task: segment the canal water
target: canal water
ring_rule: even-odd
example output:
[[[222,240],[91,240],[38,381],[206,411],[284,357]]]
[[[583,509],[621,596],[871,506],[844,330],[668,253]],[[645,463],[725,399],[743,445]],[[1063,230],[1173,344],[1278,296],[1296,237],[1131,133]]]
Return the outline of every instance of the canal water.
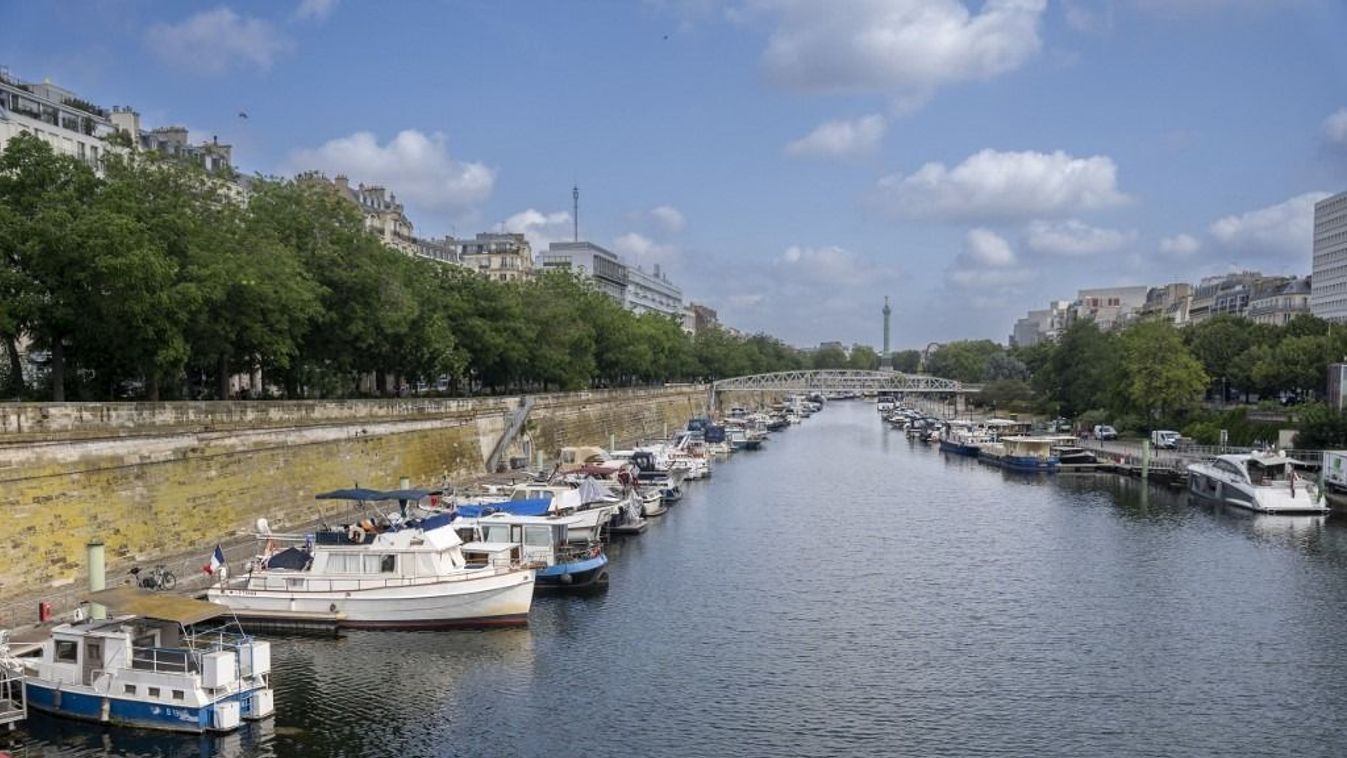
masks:
[[[1347,528],[1318,518],[1253,517],[1109,477],[1024,477],[944,455],[883,426],[871,403],[843,401],[769,441],[766,449],[727,460],[643,535],[612,546],[612,586],[605,596],[538,599],[528,629],[475,632],[357,632],[338,640],[279,639],[274,649],[278,716],[223,738],[181,738],[33,717],[14,755],[293,756],[832,756],[836,755],[1111,756],[1345,755],[1347,739],[1335,716],[1347,709],[1347,658],[1337,648],[1347,628]]]

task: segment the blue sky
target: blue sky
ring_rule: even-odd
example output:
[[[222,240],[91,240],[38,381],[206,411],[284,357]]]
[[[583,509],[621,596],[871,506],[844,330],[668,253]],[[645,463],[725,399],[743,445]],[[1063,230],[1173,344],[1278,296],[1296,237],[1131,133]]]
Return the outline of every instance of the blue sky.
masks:
[[[538,247],[570,236],[570,187],[581,185],[580,234],[649,269],[660,263],[691,299],[712,305],[727,324],[809,346],[827,339],[878,344],[882,299],[893,298],[895,348],[967,337],[1003,339],[1022,311],[1089,287],[1186,281],[1240,267],[1287,274],[1309,273],[1312,203],[1347,185],[1347,2],[1324,0],[743,0],[369,2],[321,0],[211,2],[59,1],[5,4],[6,67],[20,79],[48,78],[101,105],[132,104],[147,126],[186,124],[197,138],[230,142],[241,169],[271,174],[314,168],[388,186],[406,205],[419,234],[525,231]]]

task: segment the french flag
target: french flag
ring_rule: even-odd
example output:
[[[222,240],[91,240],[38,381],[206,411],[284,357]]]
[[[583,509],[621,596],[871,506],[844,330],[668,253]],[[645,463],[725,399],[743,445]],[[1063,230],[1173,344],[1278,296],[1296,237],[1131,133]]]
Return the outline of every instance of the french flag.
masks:
[[[215,574],[221,567],[225,565],[225,557],[221,547],[217,544],[211,557],[208,565],[202,567],[206,574]]]

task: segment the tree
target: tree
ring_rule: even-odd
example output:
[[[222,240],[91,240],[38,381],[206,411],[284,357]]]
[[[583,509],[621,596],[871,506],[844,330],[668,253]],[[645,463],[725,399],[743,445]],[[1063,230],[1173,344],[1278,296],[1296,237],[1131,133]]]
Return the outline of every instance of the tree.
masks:
[[[1236,370],[1231,358],[1240,354],[1252,346],[1252,334],[1246,319],[1227,314],[1219,314],[1187,328],[1183,335],[1183,340],[1204,369],[1221,390],[1223,403],[1229,399],[1227,395],[1230,383]]]
[[[880,357],[876,351],[871,347],[866,345],[856,344],[852,346],[848,362],[848,367],[853,369],[874,371],[879,369],[880,362]]]
[[[830,344],[821,347],[813,353],[811,360],[811,367],[816,370],[835,369],[843,369],[848,367],[848,357],[844,349],[840,345]]]
[[[1132,406],[1145,414],[1148,419],[1154,419],[1199,401],[1210,381],[1201,364],[1186,348],[1181,337],[1171,323],[1161,320],[1150,320],[1135,324],[1123,332],[1121,339],[1126,395]]]
[[[918,372],[920,365],[921,353],[917,350],[903,350],[892,353],[893,366],[895,371],[914,374]]]
[[[989,355],[985,365],[983,379],[988,382],[999,381],[1008,381],[1023,382],[1029,378],[1028,368],[1018,359],[1003,352],[996,352]]]
[[[1121,359],[1116,344],[1117,336],[1101,331],[1092,319],[1082,319],[1074,322],[1061,333],[1051,358],[1035,378],[1035,384],[1045,395],[1056,400],[1063,415],[1073,417],[1092,409],[1116,405],[1118,382],[1121,372]]]
[[[991,355],[1004,352],[1002,347],[989,340],[965,340],[944,344],[929,356],[927,363],[927,373],[968,383],[982,382],[986,374],[987,363]]]

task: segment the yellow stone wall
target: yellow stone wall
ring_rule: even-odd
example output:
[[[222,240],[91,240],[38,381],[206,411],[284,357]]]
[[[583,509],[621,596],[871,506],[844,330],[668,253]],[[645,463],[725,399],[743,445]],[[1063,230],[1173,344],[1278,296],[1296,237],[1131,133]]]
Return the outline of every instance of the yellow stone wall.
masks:
[[[221,431],[164,429],[152,434],[125,433],[98,439],[89,423],[72,432],[70,441],[10,442],[0,435],[0,626],[27,621],[38,597],[48,596],[59,607],[68,606],[86,581],[85,544],[96,537],[106,543],[109,582],[119,581],[129,566],[197,552],[204,558],[215,544],[253,532],[256,520],[264,516],[277,531],[316,520],[323,511],[314,493],[354,485],[392,489],[404,475],[417,487],[460,481],[483,472],[484,458],[506,425],[505,404],[493,399],[474,413],[369,420],[369,411],[352,400],[350,422],[340,423],[328,408],[324,423]],[[525,429],[533,448],[551,459],[564,444],[608,444],[610,433],[623,445],[681,427],[689,417],[704,412],[705,388],[689,387],[657,390],[539,396]],[[328,504],[329,514],[341,506]]]

